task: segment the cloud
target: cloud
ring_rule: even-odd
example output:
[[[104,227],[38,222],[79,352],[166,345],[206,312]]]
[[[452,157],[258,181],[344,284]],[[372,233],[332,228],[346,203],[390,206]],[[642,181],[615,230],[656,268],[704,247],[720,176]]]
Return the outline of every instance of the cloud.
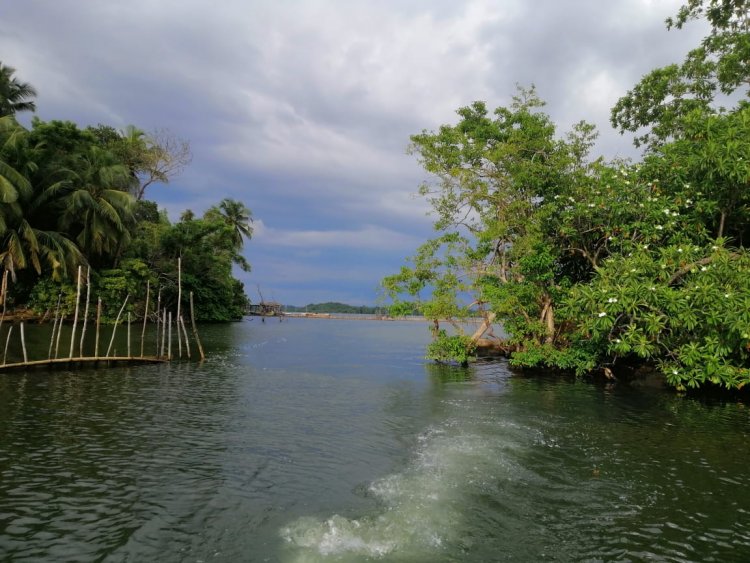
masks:
[[[287,231],[279,230],[267,227],[261,220],[254,222],[254,236],[257,241],[267,245],[289,247],[304,249],[339,248],[373,251],[382,251],[409,250],[414,248],[420,243],[420,239],[395,231],[372,225],[365,225],[355,230],[321,230]]]
[[[456,108],[484,99],[490,107],[509,104],[516,84],[535,84],[561,134],[582,118],[598,125],[601,133],[597,149],[607,155],[637,155],[629,140],[609,128],[609,107],[649,69],[680,60],[707,30],[703,24],[693,22],[682,31],[666,32],[662,20],[675,13],[684,0],[463,1],[445,0],[283,0],[185,0],[98,2],[28,0],[0,3],[0,49],[4,63],[17,67],[19,77],[37,87],[39,114],[43,119],[70,119],[84,125],[102,122],[119,128],[131,123],[147,130],[163,127],[192,142],[194,163],[168,186],[152,186],[148,195],[167,207],[173,220],[187,207],[198,213],[227,196],[241,200],[253,209],[257,230],[246,251],[265,287],[277,285],[297,295],[325,293],[311,281],[328,270],[349,281],[329,290],[368,301],[380,275],[397,266],[431,231],[425,200],[413,196],[421,182],[429,179],[414,157],[405,154],[410,135],[456,121]]]

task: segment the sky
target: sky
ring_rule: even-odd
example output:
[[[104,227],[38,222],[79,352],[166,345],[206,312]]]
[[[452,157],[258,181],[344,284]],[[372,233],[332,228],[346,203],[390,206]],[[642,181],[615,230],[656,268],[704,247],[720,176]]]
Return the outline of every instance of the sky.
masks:
[[[17,69],[17,77],[37,88],[37,117],[73,121],[82,126],[104,123],[121,129],[130,124],[150,132],[162,128],[190,142],[193,158],[189,167],[167,184],[151,186],[146,194],[177,220],[186,208],[198,214],[227,197],[242,201],[253,211],[254,235],[242,251],[253,267],[250,273],[237,272],[253,302],[259,300],[258,286],[266,298],[293,305],[330,301],[372,305],[378,302],[380,278],[398,271],[419,244],[434,234],[428,204],[416,194],[420,184],[431,178],[406,151],[410,135],[456,122],[456,109],[482,99],[492,108],[509,104],[517,85],[535,85],[561,135],[582,119],[598,125],[601,134],[595,152],[608,157],[637,157],[631,137],[618,135],[609,124],[609,110],[647,71],[681,60],[706,32],[699,23],[667,32],[663,19],[678,12],[681,0],[170,0],[5,0],[0,3],[0,61]]]

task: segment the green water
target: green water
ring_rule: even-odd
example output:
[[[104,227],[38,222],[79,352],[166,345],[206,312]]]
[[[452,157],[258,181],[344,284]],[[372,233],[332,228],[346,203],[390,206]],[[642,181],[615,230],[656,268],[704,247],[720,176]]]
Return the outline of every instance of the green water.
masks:
[[[437,367],[421,360],[428,329],[414,322],[300,320],[251,322],[203,327],[209,361],[74,372],[31,372],[0,375],[0,561],[416,561],[750,561],[750,408],[735,400],[697,400],[655,390],[616,385],[605,386],[558,377],[514,375],[503,362],[478,364],[468,369]],[[47,351],[42,332],[29,345]]]

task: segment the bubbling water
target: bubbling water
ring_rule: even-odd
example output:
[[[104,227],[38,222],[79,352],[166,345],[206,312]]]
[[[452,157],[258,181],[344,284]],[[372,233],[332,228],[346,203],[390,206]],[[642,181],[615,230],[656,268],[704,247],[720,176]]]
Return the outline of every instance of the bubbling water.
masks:
[[[404,469],[371,483],[364,493],[376,503],[373,513],[358,517],[348,517],[338,514],[328,517],[302,517],[282,528],[281,535],[292,551],[291,560],[299,562],[328,561],[352,561],[385,558],[389,560],[427,560],[459,549],[470,525],[465,519],[465,509],[471,495],[492,490],[498,481],[508,481],[520,470],[517,461],[525,445],[533,442],[532,432],[495,416],[470,420],[463,416],[451,418],[429,429],[419,436],[414,456]],[[477,432],[477,425],[493,424],[493,433]],[[469,405],[456,405],[461,410]]]

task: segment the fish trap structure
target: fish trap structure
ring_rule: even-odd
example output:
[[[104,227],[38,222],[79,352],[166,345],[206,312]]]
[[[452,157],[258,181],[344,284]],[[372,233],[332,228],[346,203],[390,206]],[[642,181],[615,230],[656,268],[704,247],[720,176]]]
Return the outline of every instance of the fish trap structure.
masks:
[[[155,305],[152,311],[150,280],[147,284],[145,304],[137,353],[133,348],[131,313],[123,314],[131,295],[127,295],[121,306],[111,331],[106,349],[102,337],[102,298],[97,298],[93,348],[89,326],[91,299],[90,266],[83,277],[82,266],[78,266],[75,309],[67,354],[61,351],[61,338],[65,315],[61,313],[61,295],[58,299],[46,358],[29,359],[27,351],[25,325],[22,320],[9,326],[7,332],[2,331],[6,316],[8,281],[8,270],[4,272],[0,289],[2,312],[0,316],[0,344],[4,343],[0,372],[38,368],[69,368],[89,366],[100,367],[127,364],[163,363],[178,358],[192,359],[190,339],[182,310],[181,259],[178,259],[178,294],[176,312],[161,306],[161,290],[159,290]],[[197,349],[197,358],[203,362],[205,356],[196,325],[192,291],[189,298],[192,339]],[[146,329],[149,317],[155,318],[155,354],[146,355]],[[126,332],[126,355],[117,354],[114,344],[118,330],[124,323]],[[9,348],[12,342],[20,344],[22,361],[7,362]],[[82,290],[85,286],[85,305],[81,315]],[[68,343],[63,342],[63,351]]]

